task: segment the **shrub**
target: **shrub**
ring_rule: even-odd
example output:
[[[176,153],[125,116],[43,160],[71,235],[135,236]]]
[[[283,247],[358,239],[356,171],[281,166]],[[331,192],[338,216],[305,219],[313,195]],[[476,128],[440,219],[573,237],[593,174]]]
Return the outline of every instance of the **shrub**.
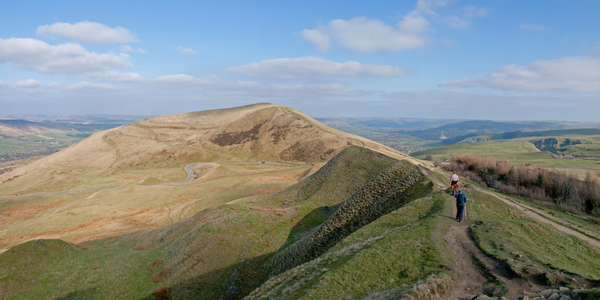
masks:
[[[526,197],[544,205],[555,207],[574,212],[591,214],[595,216],[600,216],[600,184],[588,173],[583,181],[563,172],[552,172],[544,168],[534,168],[523,164],[514,168],[506,162],[497,162],[490,158],[471,155],[454,155],[450,164],[440,166],[448,171],[454,171],[463,177],[476,182],[484,186],[490,186],[506,194]]]

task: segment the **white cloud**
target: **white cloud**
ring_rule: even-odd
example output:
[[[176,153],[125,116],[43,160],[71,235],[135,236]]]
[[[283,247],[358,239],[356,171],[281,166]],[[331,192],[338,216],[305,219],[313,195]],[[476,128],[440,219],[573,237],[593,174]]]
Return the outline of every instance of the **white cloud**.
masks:
[[[520,26],[520,28],[531,31],[553,31],[552,29],[541,25],[532,24],[524,23]]]
[[[101,71],[86,73],[85,75],[95,79],[103,81],[126,82],[139,82],[144,81],[148,79],[135,72],[130,72],[126,73],[110,70],[106,71]]]
[[[195,86],[206,85],[214,85],[223,81],[219,77],[215,75],[211,75],[207,77],[203,78],[199,78],[192,76],[184,74],[177,74],[171,75],[161,76],[155,79],[155,82],[159,84],[174,86],[189,85]]]
[[[306,29],[300,32],[302,38],[316,47],[319,51],[324,52],[330,49],[332,40],[347,50],[370,53],[395,52],[418,48],[426,46],[430,40],[427,34],[431,29],[430,23],[425,16],[432,16],[438,21],[453,28],[468,28],[468,21],[457,16],[439,17],[434,9],[445,6],[452,1],[440,0],[418,0],[413,10],[407,14],[395,25],[387,24],[380,20],[358,17],[348,20],[336,19],[332,20],[325,26],[320,25],[313,29]],[[480,17],[486,14],[485,8],[467,7],[464,14],[470,17]]]
[[[111,53],[100,54],[87,52],[82,46],[74,43],[69,43],[53,46],[39,40],[27,38],[16,38],[0,39],[0,63],[6,63],[21,68],[51,74],[59,73],[68,74],[78,74],[97,71],[107,70],[110,68],[127,67],[132,66],[129,55],[122,53],[119,54]]]
[[[308,42],[312,43],[316,47],[318,51],[322,52],[326,52],[330,47],[330,39],[328,35],[323,32],[327,30],[325,27],[324,29],[306,29],[301,32],[302,38]]]
[[[119,87],[114,85],[108,84],[89,82],[81,82],[79,83],[70,85],[65,89],[70,90],[93,89],[100,90],[115,90],[122,89]]]
[[[3,82],[5,81],[0,81],[0,87],[7,85]]]
[[[153,83],[162,87],[176,89],[180,91],[185,91],[185,88],[192,89],[198,89],[202,91],[202,95],[206,96],[243,98],[246,97],[252,98],[256,97],[265,98],[292,98],[315,97],[350,97],[368,94],[367,92],[349,88],[342,84],[330,83],[315,84],[285,85],[274,84],[266,85],[253,81],[228,81],[213,75],[203,78],[199,78],[184,74],[175,74],[156,78]]]
[[[596,92],[600,91],[600,59],[592,57],[569,57],[553,60],[544,60],[536,61],[528,65],[519,67],[515,65],[510,65],[503,67],[491,74],[477,78],[469,78],[441,83],[440,86],[447,86],[472,87],[485,86],[498,89],[509,90],[532,91],[584,92]]]
[[[60,84],[59,84],[55,82],[52,82],[48,84],[47,87],[53,88],[57,88],[60,87]]]
[[[58,22],[51,25],[47,25],[39,26],[36,33],[38,35],[52,35],[58,37],[66,38],[72,41],[98,43],[104,44],[136,42],[137,40],[128,29],[118,26],[113,28],[103,24],[95,22],[84,21],[72,24],[68,23],[62,23]]]
[[[428,38],[423,35],[429,23],[426,19],[418,15],[408,15],[398,23],[396,27],[386,24],[382,21],[360,17],[347,20],[336,19],[331,21],[327,26],[320,26],[315,29],[302,31],[302,38],[313,44],[321,51],[326,51],[329,47],[329,39],[335,39],[337,43],[348,50],[371,53],[376,52],[390,52],[401,51],[425,46],[428,42]]]
[[[288,86],[284,86],[275,84],[263,87],[263,88],[251,91],[249,92],[252,94],[263,97],[277,97],[282,98],[286,97],[291,98],[304,98],[311,97],[315,98],[322,97],[353,97],[366,95],[371,93],[349,88],[342,84],[330,83],[325,83],[323,84],[307,84]]]
[[[140,48],[135,49],[128,45],[123,45],[125,46],[121,46],[120,49],[121,52],[130,53],[148,53],[148,51],[144,49]]]
[[[284,58],[265,60],[258,63],[252,63],[245,65],[231,67],[227,70],[241,74],[253,76],[272,78],[290,79],[303,78],[326,77],[378,77],[387,78],[404,76],[405,72],[402,68],[386,65],[368,64],[364,64],[354,61],[350,61],[342,63],[321,58],[308,56],[299,58]]]
[[[486,16],[488,12],[486,8],[474,6],[475,5],[467,5],[461,10],[463,11],[463,15],[467,18],[481,18]]]
[[[180,46],[178,47],[177,48],[177,52],[184,54],[197,54],[197,52],[193,50],[192,49],[191,47],[187,48],[185,48]]]
[[[39,87],[40,85],[40,83],[36,80],[32,79],[28,79],[24,81],[15,82],[14,86],[21,87],[30,88],[35,87]]]

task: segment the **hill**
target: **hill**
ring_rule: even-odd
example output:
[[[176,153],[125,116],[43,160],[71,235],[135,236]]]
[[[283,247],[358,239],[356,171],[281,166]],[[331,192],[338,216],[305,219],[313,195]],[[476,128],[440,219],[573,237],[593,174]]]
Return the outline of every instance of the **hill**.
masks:
[[[258,104],[242,107],[165,116],[147,119],[128,125],[93,134],[88,138],[60,152],[40,160],[25,167],[0,175],[0,182],[3,186],[2,194],[29,193],[39,191],[49,191],[68,188],[87,188],[100,186],[84,178],[90,174],[106,176],[122,170],[143,170],[172,167],[181,167],[187,164],[197,162],[238,162],[261,161],[314,162],[327,160],[344,148],[351,145],[361,145],[392,156],[408,158],[392,149],[366,139],[329,128],[310,117],[292,108],[268,104]],[[33,181],[45,183],[34,188],[22,182]],[[58,173],[64,175],[59,177],[50,175]]]
[[[294,109],[270,104],[260,104],[246,107],[159,117],[97,133],[65,150],[35,161],[2,169],[0,190],[0,251],[33,239],[46,238],[60,238],[70,242],[79,242],[131,232],[162,227],[184,219],[206,209],[240,198],[273,193],[299,181],[322,166],[323,162],[350,145],[357,144],[396,158],[414,161],[414,159],[371,141],[331,129]],[[173,184],[186,178],[183,168],[187,163],[206,163],[194,169],[199,175],[197,180]]]
[[[138,121],[134,116],[119,116],[111,118],[107,116],[88,116],[56,117],[51,119],[41,116],[29,116],[25,115],[21,116],[10,115],[6,117],[21,117],[30,119],[0,119],[0,163],[15,163],[15,161],[38,155],[49,155],[57,152],[83,139],[96,132],[113,128]],[[128,117],[133,119],[123,119],[117,117]]]
[[[506,135],[506,139],[511,137],[507,136],[519,132],[523,136],[532,132],[554,130],[566,130],[575,129],[569,134],[573,134],[580,129],[584,132],[590,128],[600,128],[600,124],[594,123],[562,122],[503,122],[479,120],[433,119],[387,118],[318,118],[321,122],[333,128],[349,133],[358,135],[383,144],[405,153],[411,153],[449,144],[455,144],[463,141],[488,141],[493,134],[493,139],[502,139],[502,135]],[[442,130],[447,139],[440,140]],[[550,131],[545,133],[554,135]]]
[[[58,124],[43,123],[26,121],[27,120],[4,120],[0,119],[0,136],[7,137],[15,138],[21,136],[33,135],[38,136],[42,136],[46,133],[63,133],[71,130],[66,126]]]
[[[600,128],[600,124],[594,123],[558,122],[507,122],[485,121],[474,121],[463,121],[434,127],[420,130],[411,131],[410,135],[420,138],[432,140],[439,139],[442,129],[447,137],[452,138],[458,136],[464,136],[462,139],[472,136],[484,134],[496,133],[519,132],[529,132],[555,130],[574,129]],[[448,143],[451,141],[444,141]]]
[[[8,270],[27,259],[28,263],[37,266],[35,272],[30,268],[13,271],[0,281],[4,297],[17,296],[31,298],[48,295],[54,297],[138,298],[164,293],[178,299],[233,299],[245,296],[271,276],[314,259],[341,242],[344,238],[382,216],[426,195],[432,189],[432,183],[409,161],[398,161],[362,147],[351,146],[345,149],[308,178],[277,193],[269,195],[246,197],[207,209],[181,221],[159,229],[144,231],[88,242],[75,246],[59,241],[42,241],[30,242],[14,247],[0,256],[0,269]],[[444,269],[434,266],[422,271],[422,278]],[[51,276],[57,272],[65,275],[59,277]],[[107,290],[100,286],[111,286]]]
[[[482,294],[510,298],[531,297],[555,293],[592,299],[599,294],[593,288],[600,277],[600,249],[577,236],[563,232],[541,221],[536,209],[468,184],[464,188],[470,200],[468,224],[452,221],[451,197],[442,191],[433,190],[433,182],[443,188],[437,174],[417,167],[408,161],[399,161],[362,147],[352,146],[346,148],[307,178],[276,193],[239,198],[204,210],[186,219],[164,227],[74,244],[58,240],[36,240],[19,245],[0,255],[0,269],[5,274],[0,280],[0,296],[18,299],[44,298],[85,299],[311,299],[337,298],[360,299],[471,299]],[[553,211],[550,223],[558,222],[600,233],[599,226]]]
[[[543,211],[522,199],[507,198],[465,181],[462,186],[470,200],[467,224],[453,221],[452,197],[444,192],[447,174],[427,163],[401,154],[370,141],[332,130],[292,109],[266,104],[245,107],[154,118],[97,134],[70,148],[71,158],[62,152],[13,170],[12,175],[25,168],[30,172],[3,182],[0,187],[44,192],[33,196],[0,198],[0,257],[0,298],[31,299],[43,298],[76,299],[308,299],[338,298],[357,299],[471,299],[481,294],[512,298],[553,293],[593,298],[600,275],[600,227],[592,221],[555,210]],[[136,166],[128,164],[136,152],[183,148],[198,150],[198,156],[222,159],[194,166],[197,179],[183,182],[185,155],[165,160],[162,165],[140,159]],[[280,158],[290,144],[313,151],[302,151],[302,160],[282,162],[256,160],[262,155]],[[84,151],[94,150],[94,145],[108,145],[114,156],[108,167],[97,150],[98,162],[72,160],[95,158]],[[540,154],[535,145],[512,140],[506,151],[521,155],[524,148]],[[99,189],[47,193],[46,187],[61,190],[95,184]],[[276,128],[279,119],[293,119],[282,128]],[[487,153],[502,143],[488,142]],[[287,132],[275,142],[272,132]],[[326,147],[310,148],[321,141]],[[89,168],[91,162],[105,167]],[[462,147],[487,143],[457,145]],[[576,290],[566,292],[561,286]]]

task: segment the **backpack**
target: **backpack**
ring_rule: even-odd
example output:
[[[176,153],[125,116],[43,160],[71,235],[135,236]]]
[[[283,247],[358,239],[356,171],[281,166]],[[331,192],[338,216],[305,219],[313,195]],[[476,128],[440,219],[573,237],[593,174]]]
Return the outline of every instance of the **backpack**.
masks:
[[[460,193],[459,195],[458,193],[457,199],[457,203],[464,203],[466,198],[466,196],[464,194]]]

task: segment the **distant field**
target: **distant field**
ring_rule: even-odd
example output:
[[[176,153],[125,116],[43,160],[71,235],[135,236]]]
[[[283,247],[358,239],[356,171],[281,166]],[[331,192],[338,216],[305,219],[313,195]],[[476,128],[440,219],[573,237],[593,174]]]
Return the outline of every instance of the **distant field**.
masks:
[[[45,133],[43,137],[32,135],[25,136],[17,138],[12,138],[0,137],[0,161],[7,161],[26,158],[27,157],[35,155],[47,155],[61,150],[79,141],[88,136],[88,134],[79,134],[75,133],[71,134],[61,133],[62,134],[52,133]]]
[[[512,165],[526,164],[532,166],[552,168],[556,171],[572,174],[578,178],[583,179],[588,172],[600,179],[600,136],[576,136],[547,137],[543,139],[539,137],[518,137],[514,139],[471,143],[453,144],[414,153],[410,155],[423,160],[430,155],[436,160],[445,160],[450,158],[454,155],[460,155],[469,154],[493,158],[498,161],[506,161]],[[540,146],[552,146],[554,142],[559,147],[547,147],[551,149],[558,149],[552,152],[547,150],[541,151],[534,143]],[[578,141],[580,144],[565,145],[568,141]],[[570,158],[569,155],[576,155]]]
[[[35,155],[48,155],[59,151],[86,138],[93,133],[131,123],[135,122],[137,119],[127,120],[123,120],[89,121],[81,120],[77,123],[70,122],[66,123],[45,121],[46,122],[32,122],[24,120],[0,120],[0,163],[10,161],[20,160]]]
[[[588,138],[592,135],[600,135],[600,124],[592,123],[557,122],[504,122],[469,120],[437,119],[378,118],[319,118],[318,120],[330,127],[367,138],[406,153],[411,153],[449,144],[458,144],[466,142],[480,142],[521,138],[528,141],[535,137],[569,136],[580,135]],[[589,155],[600,156],[600,151],[587,153]],[[443,140],[439,139],[443,131],[447,139]]]
[[[445,160],[449,158],[453,155],[462,154],[471,154],[490,157],[500,160],[521,160],[544,159],[552,159],[552,156],[548,153],[542,153],[531,143],[525,142],[506,141],[508,142],[488,142],[468,144],[453,144],[414,153],[411,156],[421,159],[425,159],[429,154],[436,160]]]

